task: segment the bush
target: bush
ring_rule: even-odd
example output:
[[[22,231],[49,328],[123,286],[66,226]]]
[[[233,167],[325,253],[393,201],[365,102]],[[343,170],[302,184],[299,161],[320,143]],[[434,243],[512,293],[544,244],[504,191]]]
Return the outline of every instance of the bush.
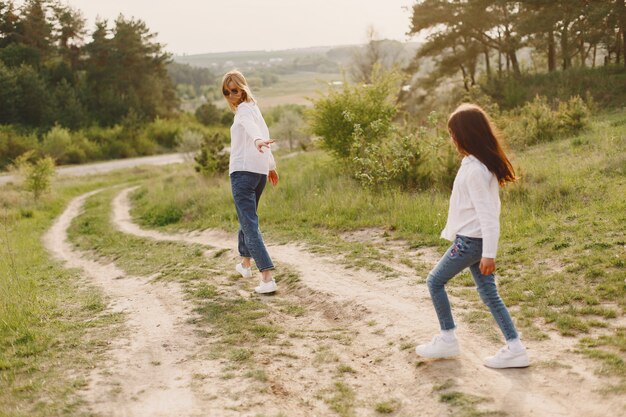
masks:
[[[38,142],[35,135],[29,135],[25,136],[21,135],[11,127],[2,127],[0,130],[0,169],[3,169],[7,167],[19,156],[29,151],[35,151],[38,147]]]
[[[372,85],[350,85],[344,82],[344,87],[340,90],[331,90],[328,95],[314,102],[313,109],[309,111],[309,125],[312,133],[322,138],[322,145],[338,158],[349,158],[356,138],[367,143],[373,143],[387,137],[392,130],[392,121],[398,112],[394,97],[398,90],[398,76],[394,73],[382,73],[378,70],[374,73]],[[359,132],[355,135],[358,128]]]
[[[395,185],[405,190],[412,190],[438,188],[450,188],[458,166],[458,159],[452,146],[448,143],[445,131],[441,126],[443,120],[433,112],[426,123],[415,132],[393,130],[389,137],[374,143],[363,141],[358,128],[355,134],[357,138],[353,147],[353,157],[351,167],[354,176],[366,188],[380,189]]]
[[[206,126],[214,125],[219,123],[221,119],[222,115],[221,111],[217,107],[216,105],[211,102],[207,102],[198,107],[195,112],[195,116],[197,120],[201,123]]]
[[[525,146],[552,141],[565,135],[575,134],[586,128],[589,124],[589,109],[583,100],[577,96],[571,98],[565,102],[558,102],[556,106],[558,110],[554,111],[545,97],[536,96],[533,101],[526,104],[518,111],[514,111],[502,114],[497,120],[498,125],[503,126],[503,132],[511,144],[518,146]]]
[[[160,227],[176,223],[182,218],[183,210],[172,202],[162,205],[158,205],[148,208],[142,218],[148,225]]]
[[[220,133],[215,133],[210,135],[205,136],[199,151],[195,158],[196,163],[195,170],[205,176],[209,176],[222,173],[227,171],[229,166],[229,154],[225,151],[224,146],[228,139],[226,136]]]
[[[40,196],[45,192],[49,190],[51,183],[51,179],[55,172],[55,165],[54,160],[50,157],[41,158],[34,163],[29,162],[34,152],[30,151],[16,158],[14,165],[18,174],[23,176],[24,180],[25,189],[33,193],[35,201],[39,200]]]
[[[189,161],[193,160],[193,155],[201,148],[203,141],[204,136],[199,132],[186,129],[176,138],[178,143],[177,152],[185,154],[185,160]]]
[[[558,108],[557,117],[559,130],[566,133],[576,133],[586,129],[589,125],[589,117],[590,113],[589,109],[583,100],[578,96],[570,98],[567,102],[560,102]]]
[[[91,142],[80,132],[73,133],[66,129],[57,125],[50,130],[43,138],[41,146],[41,151],[46,155],[51,157],[59,164],[79,164],[99,158],[101,155],[101,151],[97,144]]]
[[[177,145],[177,139],[182,129],[180,124],[175,121],[158,118],[146,126],[142,135],[143,136],[142,140],[155,142],[159,145],[167,149],[174,149]]]

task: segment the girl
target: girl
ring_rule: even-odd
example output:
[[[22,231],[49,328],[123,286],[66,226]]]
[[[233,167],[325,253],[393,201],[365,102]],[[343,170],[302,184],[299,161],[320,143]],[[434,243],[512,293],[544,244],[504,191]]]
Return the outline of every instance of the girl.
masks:
[[[429,358],[448,358],[460,354],[459,344],[454,333],[455,325],[445,288],[445,284],[464,269],[469,267],[481,298],[488,307],[506,339],[506,346],[484,361],[485,366],[493,368],[512,368],[529,366],[529,359],[507,309],[497,292],[494,275],[496,254],[499,236],[499,220],[500,210],[499,187],[516,180],[514,170],[502,149],[487,114],[478,105],[462,104],[451,115],[448,121],[448,127],[452,141],[463,159],[453,185],[447,223],[440,236],[454,242],[429,275],[427,283],[439,322],[441,331],[430,343],[418,345],[415,350],[418,355]]]
[[[225,99],[235,115],[231,131],[231,144],[229,170],[232,192],[240,227],[238,233],[238,248],[242,261],[234,268],[245,278],[251,277],[251,258],[253,258],[262,276],[261,283],[254,289],[258,293],[264,294],[275,292],[277,288],[276,283],[272,277],[273,264],[264,244],[259,227],[257,209],[260,198],[268,179],[275,186],[279,182],[274,159],[270,147],[274,141],[269,138],[269,131],[245,78],[239,71],[234,70],[225,74],[222,83],[222,91]]]

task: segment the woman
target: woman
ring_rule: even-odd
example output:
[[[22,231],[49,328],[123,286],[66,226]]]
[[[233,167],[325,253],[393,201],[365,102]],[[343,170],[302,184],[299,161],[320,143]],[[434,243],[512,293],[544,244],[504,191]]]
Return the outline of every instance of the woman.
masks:
[[[232,191],[240,227],[238,234],[238,250],[242,259],[235,269],[245,278],[251,277],[251,258],[253,258],[262,276],[261,282],[255,289],[256,293],[264,294],[276,292],[277,286],[272,276],[273,264],[264,244],[259,225],[257,209],[260,198],[268,179],[275,186],[279,182],[274,159],[270,146],[274,141],[269,138],[269,131],[245,78],[239,71],[233,70],[224,75],[222,83],[222,91],[225,99],[235,115],[231,131],[231,144],[229,170]]]
[[[497,291],[495,280],[495,263],[500,227],[499,222],[500,210],[499,187],[516,180],[515,173],[499,142],[489,118],[481,108],[475,105],[463,104],[452,113],[448,121],[448,127],[452,141],[463,159],[455,179],[451,195],[447,223],[441,235],[453,243],[429,275],[427,283],[439,322],[441,331],[431,342],[416,347],[416,354],[430,358],[445,358],[456,356],[461,352],[454,331],[455,325],[444,284],[468,267],[476,284],[480,297],[487,306],[502,332],[506,341],[506,346],[484,361],[485,366],[493,368],[510,368],[525,367],[529,365],[529,359],[508,311]]]

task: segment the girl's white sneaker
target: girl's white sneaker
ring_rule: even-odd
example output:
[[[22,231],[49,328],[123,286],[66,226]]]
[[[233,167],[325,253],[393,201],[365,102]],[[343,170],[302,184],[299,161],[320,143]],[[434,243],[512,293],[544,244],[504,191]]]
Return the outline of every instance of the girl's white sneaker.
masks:
[[[243,278],[248,278],[252,277],[252,272],[250,267],[246,268],[240,263],[238,263],[235,268],[237,272],[239,272]]]
[[[270,280],[272,281],[267,282],[261,281],[259,285],[255,288],[255,292],[261,294],[266,294],[275,292],[277,289],[277,285],[274,279]]]
[[[519,352],[512,352],[507,345],[498,351],[495,355],[484,359],[484,365],[491,368],[501,369],[508,368],[521,368],[529,366],[529,358],[525,349]]]
[[[439,334],[432,339],[430,343],[418,345],[415,349],[415,352],[422,357],[431,358],[448,358],[460,355],[460,349],[458,341],[456,338],[452,341],[447,341]]]

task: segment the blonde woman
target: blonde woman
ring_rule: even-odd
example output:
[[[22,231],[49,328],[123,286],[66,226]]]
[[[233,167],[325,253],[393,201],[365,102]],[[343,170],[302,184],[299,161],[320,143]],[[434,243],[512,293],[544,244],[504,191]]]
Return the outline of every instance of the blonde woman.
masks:
[[[269,131],[245,78],[241,72],[234,70],[225,74],[222,81],[222,94],[235,115],[231,130],[231,148],[229,168],[232,192],[239,222],[238,241],[238,249],[242,260],[234,268],[245,278],[252,277],[251,260],[253,258],[262,276],[261,282],[255,289],[256,293],[265,294],[276,292],[277,286],[272,276],[274,266],[265,246],[259,227],[257,211],[259,201],[268,179],[273,186],[279,184],[275,161],[271,151],[271,145],[274,141],[270,139]]]

